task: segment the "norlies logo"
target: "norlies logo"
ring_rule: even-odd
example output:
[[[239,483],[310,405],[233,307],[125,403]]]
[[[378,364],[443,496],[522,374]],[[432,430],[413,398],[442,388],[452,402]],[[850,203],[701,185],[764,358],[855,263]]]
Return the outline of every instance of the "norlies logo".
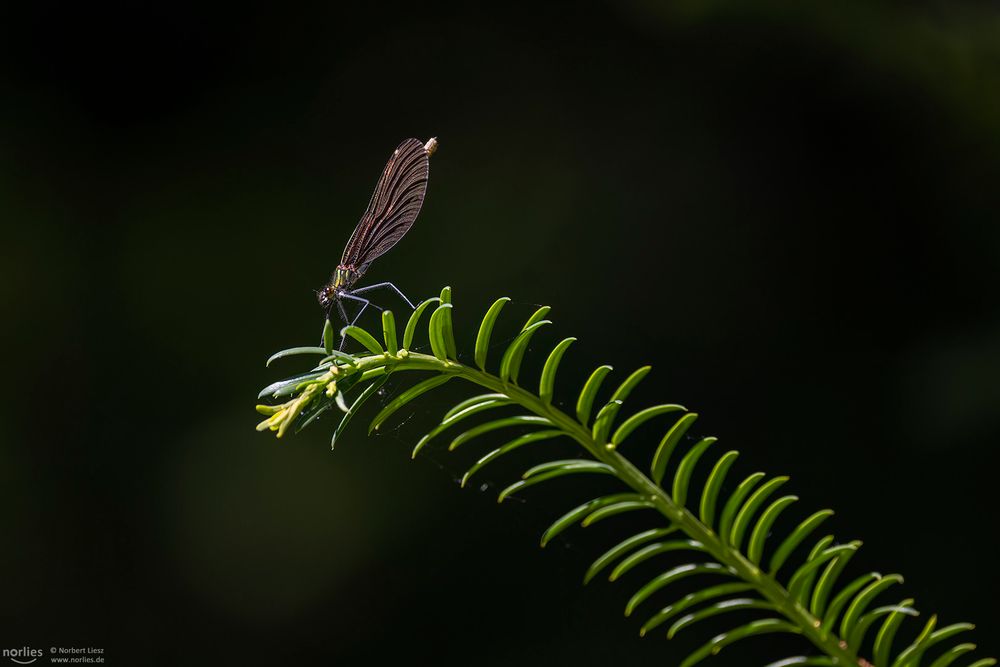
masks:
[[[2,651],[2,656],[8,658],[15,663],[24,665],[34,663],[37,659],[43,655],[42,649],[35,649],[27,647],[19,648],[4,648]]]

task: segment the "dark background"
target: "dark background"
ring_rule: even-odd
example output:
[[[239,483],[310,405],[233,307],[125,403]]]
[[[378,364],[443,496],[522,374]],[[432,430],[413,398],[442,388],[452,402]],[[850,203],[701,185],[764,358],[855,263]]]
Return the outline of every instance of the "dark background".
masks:
[[[329,419],[282,441],[254,432],[256,390],[302,364],[263,368],[267,355],[283,347],[316,344],[322,320],[312,292],[326,281],[391,149],[404,137],[439,137],[425,209],[406,240],[373,267],[366,281],[393,280],[416,299],[453,285],[461,349],[468,355],[480,313],[499,295],[513,297],[498,337],[508,336],[542,302],[556,321],[537,345],[576,335],[558,382],[567,403],[594,365],[612,363],[615,381],[645,362],[655,366],[632,406],[675,400],[703,415],[695,430],[743,452],[736,471],[792,475],[787,489],[803,497],[794,517],[833,506],[836,537],[866,541],[856,566],[907,575],[905,594],[946,623],[969,619],[985,655],[997,654],[995,453],[1000,442],[1000,193],[1000,13],[988,3],[744,2],[718,1],[447,9],[370,3],[370,10],[337,6],[38,3],[4,10],[0,40],[0,252],[4,393],[0,408],[0,642],[4,646],[103,646],[108,664],[367,664],[394,657],[416,664],[674,664],[726,623],[692,629],[673,641],[637,637],[638,619],[621,619],[623,603],[643,579],[579,586],[586,565],[640,518],[577,531],[540,552],[536,538],[552,519],[596,491],[596,481],[561,481],[498,507],[494,497],[540,450],[491,470],[485,494],[454,482],[486,444],[446,456],[442,442],[412,463],[408,449],[462,391],[427,396],[379,437],[367,438],[360,420],[331,454]],[[808,647],[763,639],[726,651],[708,665],[759,665]],[[642,462],[658,435],[651,428],[631,452]]]

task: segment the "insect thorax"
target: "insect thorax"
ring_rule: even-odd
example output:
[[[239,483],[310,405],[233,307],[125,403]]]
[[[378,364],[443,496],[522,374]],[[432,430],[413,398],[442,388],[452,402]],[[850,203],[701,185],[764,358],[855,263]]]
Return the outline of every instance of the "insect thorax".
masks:
[[[336,269],[331,282],[331,286],[336,290],[347,290],[361,277],[362,271],[353,266],[348,266],[340,265]]]

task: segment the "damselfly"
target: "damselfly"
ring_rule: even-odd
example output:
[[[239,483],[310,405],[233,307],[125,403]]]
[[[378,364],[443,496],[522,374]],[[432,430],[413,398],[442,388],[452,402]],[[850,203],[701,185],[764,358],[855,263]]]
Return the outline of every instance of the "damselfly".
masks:
[[[409,230],[420,211],[426,191],[429,171],[429,158],[437,148],[436,137],[424,143],[412,138],[403,141],[396,149],[385,166],[366,210],[346,246],[341,259],[329,283],[316,293],[328,321],[336,307],[345,324],[354,324],[369,305],[381,311],[383,309],[359,295],[376,289],[387,288],[393,290],[413,309],[413,303],[392,282],[384,282],[359,288],[353,288],[373,261],[393,247]],[[351,320],[344,305],[345,299],[362,304]]]

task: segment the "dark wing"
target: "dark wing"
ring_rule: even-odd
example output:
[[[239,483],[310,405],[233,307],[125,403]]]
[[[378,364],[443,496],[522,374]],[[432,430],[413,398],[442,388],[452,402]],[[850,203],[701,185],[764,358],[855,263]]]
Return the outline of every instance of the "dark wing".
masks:
[[[412,138],[404,141],[399,145],[387,163],[366,210],[345,249],[340,263],[345,266],[362,267],[386,252],[402,238],[413,224],[421,208],[427,185],[429,169],[429,156],[421,141]]]

